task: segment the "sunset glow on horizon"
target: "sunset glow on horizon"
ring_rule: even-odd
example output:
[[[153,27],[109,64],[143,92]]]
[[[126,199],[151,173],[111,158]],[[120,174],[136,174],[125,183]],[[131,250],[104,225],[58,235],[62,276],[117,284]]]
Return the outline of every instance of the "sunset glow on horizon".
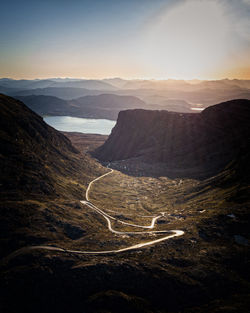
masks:
[[[57,1],[29,1],[25,0],[21,2],[14,1],[3,4],[2,12],[4,17],[0,20],[2,30],[0,37],[1,42],[0,63],[0,76],[18,79],[24,78],[28,79],[58,77],[67,77],[99,79],[107,77],[121,77],[127,79],[182,79],[186,80],[197,79],[205,80],[229,78],[250,79],[250,0],[244,0],[235,1],[229,0],[197,0],[115,1],[111,0],[103,1]]]

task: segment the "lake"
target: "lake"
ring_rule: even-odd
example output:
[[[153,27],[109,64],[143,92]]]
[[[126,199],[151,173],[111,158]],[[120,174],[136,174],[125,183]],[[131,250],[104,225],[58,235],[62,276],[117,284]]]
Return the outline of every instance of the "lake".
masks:
[[[44,116],[43,118],[46,123],[56,129],[60,131],[74,132],[89,133],[96,134],[109,135],[110,134],[112,129],[115,125],[117,121],[113,121],[105,119],[95,119],[81,118],[66,116]]]
[[[204,108],[200,107],[191,107],[191,110],[196,111],[200,111],[200,112],[204,110]]]

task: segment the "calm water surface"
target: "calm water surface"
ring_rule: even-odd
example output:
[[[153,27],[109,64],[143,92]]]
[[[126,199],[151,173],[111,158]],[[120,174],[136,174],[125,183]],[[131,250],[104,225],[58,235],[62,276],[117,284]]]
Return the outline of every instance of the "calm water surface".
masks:
[[[43,118],[46,123],[51,126],[60,131],[77,132],[108,135],[110,134],[112,129],[115,125],[117,121],[113,121],[105,119],[93,119],[81,118],[66,116],[44,116]]]

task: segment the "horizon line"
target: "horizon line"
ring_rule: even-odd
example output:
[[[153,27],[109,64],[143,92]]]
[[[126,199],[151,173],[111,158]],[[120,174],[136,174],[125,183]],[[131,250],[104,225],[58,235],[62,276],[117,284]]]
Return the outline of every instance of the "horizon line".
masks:
[[[238,80],[250,80],[250,78],[230,78],[226,77],[222,78],[210,78],[206,79],[194,78],[190,79],[172,78],[171,77],[167,78],[154,78],[144,77],[146,78],[138,77],[133,77],[127,78],[116,76],[110,76],[101,78],[85,77],[79,77],[59,76],[48,76],[41,78],[35,77],[37,78],[22,78],[4,77],[0,77],[0,80],[6,79],[11,80],[17,80],[15,81],[22,80],[36,80],[57,79],[69,79],[74,80],[72,79],[81,80],[99,80],[114,79],[129,80],[134,81],[132,80],[145,81],[201,81],[199,82],[206,81],[214,81],[231,80],[229,81]]]

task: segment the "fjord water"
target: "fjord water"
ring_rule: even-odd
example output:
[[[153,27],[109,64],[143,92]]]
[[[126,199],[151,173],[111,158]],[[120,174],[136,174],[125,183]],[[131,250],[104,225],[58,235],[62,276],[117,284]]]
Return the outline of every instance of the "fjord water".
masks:
[[[60,131],[76,132],[89,133],[107,135],[109,135],[116,122],[111,120],[103,119],[95,119],[81,118],[66,116],[44,116],[43,118],[46,123],[51,126]]]

